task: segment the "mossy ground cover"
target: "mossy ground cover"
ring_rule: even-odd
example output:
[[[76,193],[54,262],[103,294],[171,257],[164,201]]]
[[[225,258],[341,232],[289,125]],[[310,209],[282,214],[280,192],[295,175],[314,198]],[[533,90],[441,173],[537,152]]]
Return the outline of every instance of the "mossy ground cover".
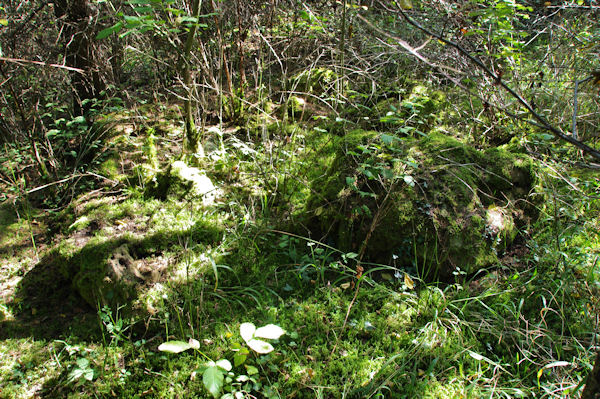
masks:
[[[411,270],[394,264],[369,265],[357,274],[356,250],[281,230],[302,220],[299,215],[317,190],[311,183],[325,176],[345,139],[329,133],[330,121],[293,124],[271,132],[271,141],[242,142],[236,131],[221,132],[225,152],[210,152],[201,166],[223,191],[217,203],[208,207],[184,198],[158,199],[143,195],[155,169],[170,163],[169,131],[153,130],[155,150],[148,148],[147,129],[128,132],[114,146],[122,152],[117,165],[101,166],[123,182],[120,191],[108,186],[94,196],[85,193],[60,214],[46,215],[32,209],[26,218],[6,203],[2,209],[2,302],[0,306],[0,398],[173,397],[211,397],[203,383],[202,366],[209,360],[227,359],[234,365],[225,392],[241,392],[241,397],[300,398],[426,397],[430,398],[485,397],[556,397],[573,395],[591,368],[594,319],[598,313],[600,237],[597,217],[599,184],[596,175],[566,178],[550,163],[535,172],[547,200],[533,205],[541,216],[521,231],[523,240],[502,253],[484,272],[470,277],[459,275],[441,285],[419,280]],[[103,270],[112,254],[125,243],[133,260],[165,270],[157,281],[139,283],[124,301],[103,302],[79,276]],[[244,363],[234,361],[244,346],[239,326],[246,321],[260,326],[272,323],[286,329],[286,334],[271,343],[276,349],[268,354],[248,353]],[[166,340],[198,340],[199,348],[176,354],[161,352],[157,347]],[[147,163],[149,168],[135,168],[135,163]],[[446,148],[454,148],[460,143],[453,141]]]

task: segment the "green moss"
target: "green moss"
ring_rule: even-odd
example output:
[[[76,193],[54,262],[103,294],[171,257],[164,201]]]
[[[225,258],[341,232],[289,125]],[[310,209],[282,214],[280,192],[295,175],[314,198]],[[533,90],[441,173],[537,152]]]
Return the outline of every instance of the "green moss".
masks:
[[[176,161],[169,165],[164,171],[159,173],[148,183],[145,193],[146,198],[156,198],[162,200],[169,198],[178,200],[186,198],[200,200],[203,204],[208,205],[213,204],[219,192],[205,173],[197,168],[188,166],[183,161]]]
[[[114,180],[118,178],[120,174],[119,167],[119,160],[115,157],[110,157],[101,163],[99,170],[100,174],[103,176]]]
[[[327,174],[313,186],[314,194],[308,201],[307,209],[314,216],[306,223],[320,235],[329,235],[341,251],[357,250],[368,236],[366,255],[376,263],[391,264],[393,256],[400,256],[397,264],[413,266],[422,277],[450,279],[456,269],[471,273],[496,262],[499,254],[516,238],[518,224],[529,223],[522,217],[513,221],[513,213],[522,214],[535,181],[533,162],[521,154],[512,154],[504,150],[479,151],[451,137],[433,133],[424,138],[395,140],[388,137],[382,142],[375,135],[362,131],[355,131],[342,138],[340,149]],[[393,176],[385,170],[394,170]]]
[[[325,68],[313,68],[301,72],[292,78],[292,83],[297,91],[302,91],[318,95],[322,95],[335,89],[333,86],[338,78],[338,75],[332,70]]]
[[[143,148],[144,154],[146,158],[146,162],[150,165],[152,169],[157,170],[159,166],[158,159],[158,154],[156,145],[155,140],[156,142],[155,132],[153,128],[148,128],[146,133],[146,137]]]

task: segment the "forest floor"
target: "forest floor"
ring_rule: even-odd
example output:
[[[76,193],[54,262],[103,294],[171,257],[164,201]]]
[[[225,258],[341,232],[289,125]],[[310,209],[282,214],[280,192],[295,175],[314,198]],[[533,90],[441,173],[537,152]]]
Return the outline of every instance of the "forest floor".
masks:
[[[224,143],[228,158],[211,159],[221,196],[210,206],[188,200],[147,198],[135,173],[145,161],[143,148],[148,138],[148,129],[122,129],[117,141],[116,174],[104,186],[78,193],[67,209],[52,211],[24,207],[6,199],[0,208],[0,398],[166,397],[171,398],[211,397],[215,397],[318,398],[400,397],[413,398],[543,397],[577,397],[591,366],[600,310],[600,221],[588,212],[597,210],[599,179],[592,174],[575,178],[549,173],[544,182],[563,206],[552,208],[528,234],[528,238],[506,252],[499,263],[474,276],[458,276],[454,282],[427,283],[404,271],[389,268],[367,270],[359,283],[347,257],[329,246],[295,234],[281,232],[272,221],[278,210],[267,198],[260,179],[270,162],[258,157],[276,147],[282,152],[307,150],[284,141],[254,148],[241,145],[234,133]],[[133,310],[88,305],[65,272],[77,262],[104,261],[125,244],[136,261],[165,271],[157,281],[143,284]],[[286,331],[278,338],[257,332],[255,337],[270,341],[273,351],[259,354],[243,329],[247,322],[260,326],[277,325]],[[159,142],[159,163],[175,155],[178,147],[171,130],[153,131]],[[181,352],[158,350],[160,343],[177,341]]]

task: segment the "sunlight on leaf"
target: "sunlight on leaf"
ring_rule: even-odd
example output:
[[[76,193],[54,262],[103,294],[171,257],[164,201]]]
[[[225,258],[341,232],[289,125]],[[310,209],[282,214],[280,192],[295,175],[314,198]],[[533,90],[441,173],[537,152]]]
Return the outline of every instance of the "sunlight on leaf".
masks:
[[[250,348],[256,352],[260,354],[266,354],[272,352],[275,348],[270,344],[264,341],[256,339],[252,339],[247,342],[247,343]]]
[[[244,323],[240,325],[240,334],[243,339],[247,342],[252,339],[256,330],[256,328],[254,324],[250,323]]]
[[[277,339],[284,334],[285,334],[285,330],[278,326],[273,324],[269,324],[259,328],[254,332],[254,336],[256,337],[268,339]]]
[[[415,284],[413,279],[406,273],[404,275],[404,283],[408,289],[412,290],[413,289],[414,289]]]
[[[231,371],[232,367],[231,363],[226,359],[221,359],[216,362],[216,366],[217,366],[227,371]]]
[[[219,394],[223,385],[224,375],[222,371],[216,366],[211,366],[206,369],[203,374],[203,383],[206,388],[213,396],[213,397],[217,397]]]
[[[179,353],[187,350],[194,347],[190,344],[190,343],[182,341],[168,341],[158,346],[158,350],[162,352],[173,353]],[[199,344],[198,342],[198,346],[199,348]]]

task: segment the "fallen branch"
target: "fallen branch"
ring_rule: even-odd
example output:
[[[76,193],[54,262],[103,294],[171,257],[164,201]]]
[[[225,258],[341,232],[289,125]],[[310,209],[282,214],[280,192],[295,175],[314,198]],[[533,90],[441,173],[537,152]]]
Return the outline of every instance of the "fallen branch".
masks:
[[[46,66],[63,69],[80,73],[85,75],[85,71],[81,69],[67,66],[59,64],[49,64],[44,62],[29,60],[12,58],[0,57],[0,61],[16,63],[18,64],[23,63],[36,64],[34,65]]]

